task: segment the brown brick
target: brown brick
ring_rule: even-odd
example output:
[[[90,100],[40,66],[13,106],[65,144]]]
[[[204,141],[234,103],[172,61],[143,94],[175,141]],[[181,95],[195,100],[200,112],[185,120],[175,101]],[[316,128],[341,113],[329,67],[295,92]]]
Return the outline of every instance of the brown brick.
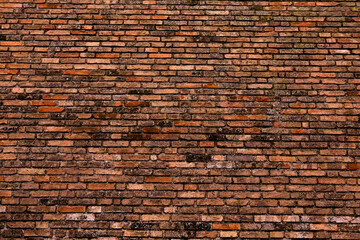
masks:
[[[150,106],[150,102],[144,101],[128,101],[124,102],[124,105],[127,107],[146,107]]]
[[[69,75],[89,75],[89,71],[87,70],[66,70],[65,69],[64,74]]]
[[[73,131],[76,133],[79,132],[84,132],[93,133],[100,132],[100,127],[74,127]]]
[[[358,1],[206,1],[194,0],[160,1],[153,0],[117,1],[73,0],[63,4],[54,0],[2,0],[0,6],[1,31],[0,36],[0,209],[1,223],[0,236],[4,239],[101,239],[112,240],[125,238],[152,239],[360,239],[357,201],[360,197],[358,174],[359,166],[360,41]]]
[[[240,224],[238,223],[213,223],[212,225],[212,229],[217,230],[240,230]]]
[[[13,69],[13,68],[16,69],[26,69],[30,68],[30,64],[21,64],[16,63],[12,64],[8,64],[7,67]]]
[[[172,55],[170,54],[162,54],[158,53],[156,54],[149,54],[149,58],[171,58]]]
[[[77,52],[59,52],[61,53],[56,53],[56,56],[59,57],[64,58],[68,57],[75,58],[80,56],[81,55]]]
[[[172,178],[170,177],[158,177],[152,176],[154,177],[145,177],[145,182],[152,183],[170,183],[172,182]]]
[[[12,196],[12,192],[10,191],[1,190],[0,193],[0,197],[11,197]]]
[[[97,53],[96,56],[98,58],[118,58],[120,57],[120,53]]]
[[[39,4],[38,7],[41,8],[48,9],[52,9],[56,8],[55,9],[57,8],[58,9],[63,7],[59,4]]]
[[[115,184],[103,183],[91,183],[88,185],[88,189],[91,190],[102,190],[111,189],[115,189]]]

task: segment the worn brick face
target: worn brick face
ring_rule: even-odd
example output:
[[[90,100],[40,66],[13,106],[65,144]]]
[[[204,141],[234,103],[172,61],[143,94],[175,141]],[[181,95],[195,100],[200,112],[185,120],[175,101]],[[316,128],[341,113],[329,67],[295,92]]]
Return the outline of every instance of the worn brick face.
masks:
[[[7,239],[331,239],[360,239],[359,199],[360,143],[360,15],[360,2],[356,0],[298,1],[182,0],[40,0],[36,1],[0,0],[0,239]]]

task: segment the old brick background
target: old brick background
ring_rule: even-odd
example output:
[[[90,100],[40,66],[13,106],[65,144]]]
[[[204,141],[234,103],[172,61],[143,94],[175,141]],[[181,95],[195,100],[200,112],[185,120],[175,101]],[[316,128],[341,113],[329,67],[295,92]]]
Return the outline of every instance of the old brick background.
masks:
[[[0,239],[299,239],[360,239],[360,157],[360,110],[360,2],[353,0],[319,1],[113,0],[0,0]]]

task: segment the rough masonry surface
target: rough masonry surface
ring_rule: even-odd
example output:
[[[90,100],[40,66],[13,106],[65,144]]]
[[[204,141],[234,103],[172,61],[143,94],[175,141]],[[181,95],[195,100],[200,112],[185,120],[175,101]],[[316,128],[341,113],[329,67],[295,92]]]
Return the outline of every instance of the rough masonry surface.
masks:
[[[304,239],[360,239],[360,120],[360,2],[355,0],[303,1],[127,0],[0,0],[0,239],[7,239]]]

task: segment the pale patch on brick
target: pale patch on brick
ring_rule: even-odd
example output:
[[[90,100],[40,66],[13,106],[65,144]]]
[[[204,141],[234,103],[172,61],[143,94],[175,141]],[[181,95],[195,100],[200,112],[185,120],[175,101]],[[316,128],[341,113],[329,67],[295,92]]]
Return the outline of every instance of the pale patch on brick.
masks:
[[[66,217],[67,220],[82,221],[95,221],[95,215],[93,214],[68,214]]]

